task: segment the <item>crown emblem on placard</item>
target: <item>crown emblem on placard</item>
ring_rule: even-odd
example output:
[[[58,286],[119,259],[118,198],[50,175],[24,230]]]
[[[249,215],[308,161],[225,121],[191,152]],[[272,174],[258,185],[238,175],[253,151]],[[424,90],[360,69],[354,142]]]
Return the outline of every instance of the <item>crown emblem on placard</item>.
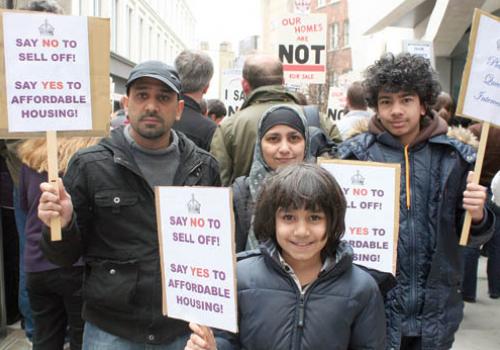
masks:
[[[355,176],[354,174],[351,178],[351,184],[354,185],[364,185],[365,179],[360,173],[359,170],[357,170]]]
[[[40,24],[39,29],[40,35],[51,36],[55,35],[54,34],[55,28],[49,23],[47,19],[45,19],[45,21],[41,26]]]
[[[188,212],[191,214],[200,214],[201,205],[195,198],[194,194],[192,194],[192,197],[187,204]]]
[[[310,10],[311,4],[311,0],[295,0],[294,4],[296,9],[299,13],[308,13]]]

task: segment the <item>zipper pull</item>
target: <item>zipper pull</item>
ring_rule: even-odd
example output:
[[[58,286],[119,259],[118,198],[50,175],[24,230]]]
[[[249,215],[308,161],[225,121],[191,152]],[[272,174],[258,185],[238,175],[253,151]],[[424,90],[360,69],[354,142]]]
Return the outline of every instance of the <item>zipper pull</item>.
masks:
[[[298,326],[299,328],[303,328],[304,326],[304,295],[302,292],[301,294],[299,308],[299,313]]]

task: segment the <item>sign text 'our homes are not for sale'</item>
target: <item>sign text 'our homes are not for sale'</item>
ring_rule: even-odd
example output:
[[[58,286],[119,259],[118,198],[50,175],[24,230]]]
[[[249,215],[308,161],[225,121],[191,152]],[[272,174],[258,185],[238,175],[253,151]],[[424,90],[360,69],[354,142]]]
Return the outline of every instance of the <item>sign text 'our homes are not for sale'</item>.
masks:
[[[303,15],[291,14],[277,19],[276,24],[275,46],[280,59],[283,63],[283,68],[285,76],[285,82],[288,84],[321,84],[325,82],[326,78],[326,41],[327,21],[326,14],[313,14]]]

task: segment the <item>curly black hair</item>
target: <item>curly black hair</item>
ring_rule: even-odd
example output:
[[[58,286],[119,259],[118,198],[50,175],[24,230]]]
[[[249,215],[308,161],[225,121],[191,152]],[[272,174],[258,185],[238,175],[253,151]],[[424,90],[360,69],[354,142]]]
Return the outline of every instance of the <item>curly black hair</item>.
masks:
[[[437,97],[441,91],[441,87],[437,79],[437,74],[431,66],[430,61],[424,57],[407,53],[402,53],[396,56],[391,53],[384,55],[365,71],[365,79],[363,83],[368,104],[372,108],[377,108],[378,98],[379,91],[394,93],[402,91],[414,93],[418,95],[420,100],[424,105],[428,114],[435,103]]]

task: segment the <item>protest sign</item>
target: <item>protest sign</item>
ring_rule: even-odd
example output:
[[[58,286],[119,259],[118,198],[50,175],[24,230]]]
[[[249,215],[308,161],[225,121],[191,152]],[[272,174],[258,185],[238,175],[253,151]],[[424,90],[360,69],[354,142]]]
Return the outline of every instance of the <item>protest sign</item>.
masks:
[[[341,119],[345,112],[346,102],[346,89],[344,88],[334,86],[330,86],[329,90],[328,99],[328,117],[332,119],[333,121],[337,121]]]
[[[234,233],[232,211],[232,196],[229,188],[191,187],[155,187],[156,204],[162,275],[163,313],[168,316],[230,331],[237,332],[237,309],[236,298]]]
[[[54,130],[65,136],[102,136],[108,133],[110,112],[109,93],[109,19],[73,16],[66,16],[37,12],[0,11],[0,37],[4,40],[0,57],[0,84],[3,88],[0,94],[0,138],[41,137],[45,131]]]
[[[407,52],[413,55],[421,56],[429,60],[434,68],[435,66],[435,62],[433,50],[433,43],[429,41],[415,40],[403,40],[403,52]]]
[[[221,84],[221,93],[222,99],[227,108],[227,115],[228,117],[237,112],[244,102],[245,96],[243,92],[241,81],[242,77],[242,69],[228,69],[223,71],[222,75]]]
[[[490,122],[500,127],[500,18],[475,8],[472,24],[467,59],[463,74],[456,114],[483,122],[482,125],[481,136],[474,169],[473,183],[479,183],[480,176],[489,132]],[[466,212],[462,229],[460,244],[466,246],[468,239],[471,222],[471,213]]]
[[[291,14],[281,17],[277,21],[274,47],[280,59],[283,63],[284,74],[286,83],[297,84],[321,84],[325,83],[326,77],[326,47],[327,19],[326,14],[311,14],[305,15]]]
[[[396,268],[399,216],[400,170],[400,164],[392,164],[368,162],[339,160],[319,159],[318,163],[332,174],[342,188],[347,202],[347,208],[345,220],[346,224],[346,229],[343,239],[349,242],[354,250],[354,262],[372,269],[395,274]]]
[[[104,136],[108,133],[110,114],[109,91],[109,19],[57,15],[44,12],[23,12],[1,10],[0,15],[0,51],[0,138],[47,137],[48,177],[50,182],[57,183],[57,141],[56,132],[60,131],[64,136]],[[52,218],[51,223],[51,240],[61,240],[60,218]]]
[[[500,18],[476,9],[474,15],[470,39],[466,65],[464,70],[457,108],[457,114],[480,121],[486,121],[500,126]]]

